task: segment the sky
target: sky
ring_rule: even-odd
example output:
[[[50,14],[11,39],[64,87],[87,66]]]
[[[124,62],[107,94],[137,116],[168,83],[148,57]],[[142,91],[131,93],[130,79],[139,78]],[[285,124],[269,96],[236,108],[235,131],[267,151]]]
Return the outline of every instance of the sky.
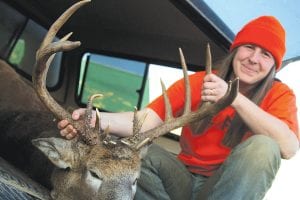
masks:
[[[299,10],[300,6],[300,0],[274,0],[270,1],[256,0],[215,0],[204,0],[205,3],[212,8],[215,12],[229,27],[236,34],[242,27],[245,24],[252,19],[262,15],[272,15],[276,17],[281,22],[284,27],[286,31],[286,39],[287,51],[285,55],[284,59],[289,59],[293,57],[300,56],[300,12]]]
[[[299,56],[300,56],[300,9],[300,0],[274,0],[270,1],[256,0],[209,0],[204,0],[207,5],[211,7],[214,11],[229,27],[235,34],[250,20],[262,15],[272,15],[276,17],[281,22],[284,27],[286,31],[286,41],[287,51],[285,55],[284,60]],[[277,77],[282,81],[291,87],[294,91],[297,97],[298,115],[298,119],[300,119],[300,81],[299,77],[300,71],[300,61],[297,61],[286,66],[281,70],[277,73]]]

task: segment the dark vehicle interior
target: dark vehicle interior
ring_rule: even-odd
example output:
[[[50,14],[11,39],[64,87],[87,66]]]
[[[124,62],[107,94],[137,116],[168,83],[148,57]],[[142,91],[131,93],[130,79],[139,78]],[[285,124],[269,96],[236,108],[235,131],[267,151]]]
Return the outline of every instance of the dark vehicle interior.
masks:
[[[203,3],[203,11],[194,9],[194,3],[187,1],[104,1],[92,1],[89,5],[85,6],[66,23],[58,34],[58,38],[68,33],[73,32],[71,39],[81,41],[81,47],[58,57],[55,61],[57,66],[53,67],[47,80],[47,84],[61,103],[73,106],[84,103],[77,99],[82,94],[76,94],[75,85],[79,75],[84,55],[93,54],[122,58],[144,63],[143,68],[147,69],[149,64],[165,65],[172,68],[180,68],[179,64],[178,47],[183,48],[190,71],[203,70],[205,59],[205,49],[208,42],[210,44],[214,61],[222,58],[228,50],[233,34],[217,16],[213,16],[210,21],[206,18],[214,13]],[[2,9],[6,9],[12,19],[2,19],[5,32],[2,37],[1,52],[1,57],[9,61],[21,74],[31,81],[31,73],[34,62],[34,54],[45,32],[58,16],[75,1],[16,1],[3,1]],[[19,43],[23,46],[22,55],[18,54],[18,50],[12,48]],[[141,88],[137,88],[141,95],[143,84]],[[143,75],[148,72],[144,69]]]
[[[181,71],[178,48],[182,48],[190,72],[205,70],[206,44],[210,44],[213,62],[223,58],[227,53],[235,34],[209,6],[205,1],[187,0],[134,0],[110,1],[93,0],[73,15],[57,34],[56,41],[72,31],[71,41],[81,41],[81,46],[71,51],[57,54],[52,64],[47,77],[47,86],[50,93],[62,106],[70,110],[86,105],[88,96],[99,91],[104,93],[104,98],[94,105],[101,110],[110,112],[131,111],[135,106],[139,109],[145,106],[153,99],[151,77],[167,76],[170,70]],[[43,123],[38,124],[26,117],[28,112],[46,112],[44,107],[39,103],[31,87],[32,74],[35,63],[35,54],[43,38],[53,22],[69,7],[78,0],[0,0],[0,109],[0,146],[1,157],[29,175],[33,179],[49,189],[49,175],[47,169],[41,170],[45,165],[49,165],[45,159],[38,167],[33,163],[37,162],[31,146],[30,140],[46,130],[41,127],[50,127],[57,132],[56,123],[51,115],[47,114],[39,117]],[[176,154],[179,148],[178,142],[179,134],[174,132],[156,140],[159,144]],[[41,171],[34,175],[29,172],[33,167]],[[30,135],[26,135],[31,129],[36,131]],[[21,134],[16,133],[20,128],[25,132]],[[26,122],[27,119],[28,123],[17,125],[19,121]],[[159,73],[164,68],[166,72]],[[158,66],[158,71],[153,70]],[[183,76],[180,74],[176,79]]]

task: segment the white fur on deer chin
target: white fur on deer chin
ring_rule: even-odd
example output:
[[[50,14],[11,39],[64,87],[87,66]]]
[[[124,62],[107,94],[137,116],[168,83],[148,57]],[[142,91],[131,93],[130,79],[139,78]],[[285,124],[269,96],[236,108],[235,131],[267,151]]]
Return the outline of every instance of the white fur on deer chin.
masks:
[[[137,178],[132,186],[132,190],[133,198],[135,194],[137,189]]]

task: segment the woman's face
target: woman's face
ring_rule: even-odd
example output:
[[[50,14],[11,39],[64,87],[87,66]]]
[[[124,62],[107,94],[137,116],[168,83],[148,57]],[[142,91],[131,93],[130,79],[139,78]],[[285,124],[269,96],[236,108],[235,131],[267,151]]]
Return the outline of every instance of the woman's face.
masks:
[[[275,61],[273,57],[270,52],[266,51],[266,50],[255,45],[249,44],[247,45],[243,45],[239,47],[238,48],[233,60],[233,67],[235,75],[239,78],[241,82],[247,85],[252,85],[258,82],[267,76],[271,69],[275,65]]]

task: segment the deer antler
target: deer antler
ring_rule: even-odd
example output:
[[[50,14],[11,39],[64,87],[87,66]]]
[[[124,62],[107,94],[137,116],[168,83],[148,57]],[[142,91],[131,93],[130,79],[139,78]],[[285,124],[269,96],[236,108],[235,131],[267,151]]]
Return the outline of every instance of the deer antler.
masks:
[[[206,53],[206,74],[211,74],[212,72],[212,61],[210,47],[209,43],[207,44]],[[203,130],[204,127],[201,126],[206,126],[206,124],[204,123],[198,123],[198,121],[196,121],[190,124],[190,125],[193,132],[198,133],[199,130]],[[206,107],[210,105],[212,103],[208,101],[202,101],[201,106],[200,104],[199,109],[201,109],[201,107]],[[207,119],[208,119],[212,117],[212,115],[210,116],[209,115]]]
[[[59,41],[57,42],[52,42],[55,36],[60,29],[64,24],[72,15],[75,12],[81,7],[87,3],[88,3],[92,0],[83,0],[78,2],[65,11],[53,24],[50,28],[36,54],[36,58],[35,71],[33,74],[33,85],[38,95],[41,100],[45,105],[55,116],[58,120],[66,119],[81,133],[81,137],[86,143],[91,145],[99,143],[99,136],[97,130],[92,130],[90,126],[92,103],[93,99],[100,95],[94,95],[90,97],[88,105],[86,118],[85,125],[83,121],[76,121],[72,120],[71,114],[63,108],[53,99],[49,93],[46,88],[46,78],[49,67],[54,56],[56,52],[63,51],[67,51],[71,50],[80,46],[80,42],[78,41],[73,42],[68,40],[72,33],[68,34]]]
[[[121,142],[135,149],[139,149],[143,146],[151,142],[156,138],[167,133],[172,130],[183,126],[190,123],[201,120],[205,117],[214,115],[232,103],[236,96],[237,95],[239,83],[237,79],[229,82],[229,86],[227,91],[223,98],[221,98],[218,102],[214,103],[210,103],[200,107],[199,109],[193,112],[191,110],[191,96],[189,80],[187,73],[187,68],[183,54],[180,48],[179,50],[181,63],[183,70],[184,79],[185,85],[185,100],[184,111],[182,115],[176,119],[172,115],[171,105],[167,95],[165,87],[161,81],[166,111],[166,115],[164,123],[155,128],[152,129],[145,132],[136,134],[131,137],[122,139]],[[211,64],[208,64],[206,70],[209,74],[211,71]],[[207,62],[211,62],[209,57],[210,53],[207,53]]]

